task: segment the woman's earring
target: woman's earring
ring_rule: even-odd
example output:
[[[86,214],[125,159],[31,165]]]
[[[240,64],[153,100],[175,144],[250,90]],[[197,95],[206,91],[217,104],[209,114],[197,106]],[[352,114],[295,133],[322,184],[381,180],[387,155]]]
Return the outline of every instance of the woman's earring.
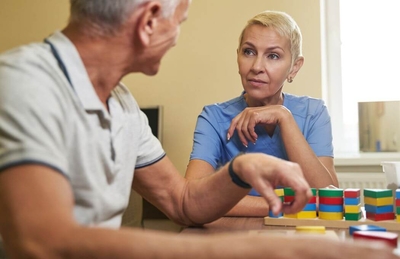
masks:
[[[292,83],[293,81],[292,77],[289,77],[287,80],[288,83]]]

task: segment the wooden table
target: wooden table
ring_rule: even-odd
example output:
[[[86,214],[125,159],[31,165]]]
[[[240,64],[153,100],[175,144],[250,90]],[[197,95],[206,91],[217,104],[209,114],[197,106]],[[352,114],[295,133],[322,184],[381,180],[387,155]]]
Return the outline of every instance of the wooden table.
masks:
[[[265,221],[264,217],[224,217],[211,223],[205,225],[201,227],[194,227],[184,228],[180,233],[187,234],[209,234],[229,232],[258,233],[266,234],[271,233],[271,234],[278,233],[289,232],[294,232],[296,228],[295,226],[271,225],[265,225],[264,222]],[[327,227],[326,230],[335,233],[340,240],[353,239],[349,234],[348,228],[343,228]],[[393,232],[400,234],[400,231],[390,231]]]
[[[180,232],[183,233],[206,234],[215,233],[229,232],[236,231],[243,231],[247,232],[251,230],[256,230],[267,229],[271,228],[269,226],[265,226],[263,222],[263,217],[224,217],[211,223],[206,224],[202,227],[193,227],[185,228]]]

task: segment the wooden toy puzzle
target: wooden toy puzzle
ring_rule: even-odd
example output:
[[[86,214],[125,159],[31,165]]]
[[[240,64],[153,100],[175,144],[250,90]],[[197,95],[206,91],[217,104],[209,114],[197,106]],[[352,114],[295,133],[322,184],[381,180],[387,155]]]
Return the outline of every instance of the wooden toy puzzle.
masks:
[[[384,228],[390,231],[400,231],[400,189],[396,190],[395,195],[391,189],[363,189],[364,201],[360,200],[360,189],[353,188],[345,189],[333,189],[323,188],[316,190],[312,188],[314,196],[310,202],[305,206],[304,210],[296,214],[273,217],[268,216],[264,218],[264,225],[281,226],[323,226],[327,228],[340,229],[345,229],[351,226],[362,225],[372,225]],[[294,193],[288,188],[284,188],[284,202],[293,199]],[[316,203],[316,206],[311,204]]]

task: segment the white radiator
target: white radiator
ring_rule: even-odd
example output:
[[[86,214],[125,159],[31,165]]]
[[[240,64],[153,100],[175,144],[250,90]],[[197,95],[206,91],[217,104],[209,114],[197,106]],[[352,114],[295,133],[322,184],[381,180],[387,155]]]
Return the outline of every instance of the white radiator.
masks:
[[[376,173],[372,173],[348,172],[349,173],[343,172],[338,172],[337,174],[339,182],[339,187],[343,189],[350,188],[360,188],[360,196],[362,207],[364,203],[363,189],[367,188],[374,189],[387,189],[387,183],[385,175],[383,172]]]
[[[366,188],[377,189],[383,189],[387,188],[387,185],[385,175],[383,172],[376,173],[372,173],[346,172],[338,172],[337,174],[339,182],[339,187],[343,189],[350,188],[358,188],[362,189]]]

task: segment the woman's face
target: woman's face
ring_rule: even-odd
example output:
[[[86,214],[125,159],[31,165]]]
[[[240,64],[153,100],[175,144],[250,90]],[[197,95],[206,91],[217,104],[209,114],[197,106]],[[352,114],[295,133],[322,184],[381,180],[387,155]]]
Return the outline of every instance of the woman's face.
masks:
[[[291,70],[291,60],[290,43],[289,39],[279,35],[274,28],[257,25],[251,25],[245,30],[242,41],[238,50],[237,61],[243,87],[247,94],[253,104],[261,105],[279,100],[281,95],[283,85]]]

